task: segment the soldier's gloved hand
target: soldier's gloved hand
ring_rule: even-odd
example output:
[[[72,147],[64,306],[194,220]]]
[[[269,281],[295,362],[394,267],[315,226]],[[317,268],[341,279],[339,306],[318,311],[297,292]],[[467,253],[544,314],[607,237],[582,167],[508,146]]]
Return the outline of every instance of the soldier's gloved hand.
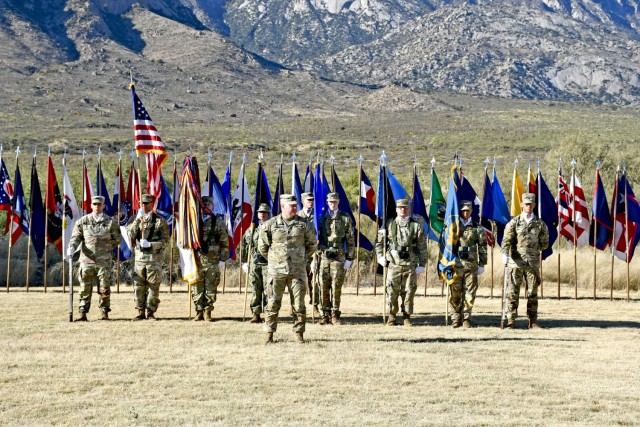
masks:
[[[416,274],[420,274],[424,272],[425,270],[426,269],[422,266],[417,266],[415,270]]]
[[[75,248],[74,248],[71,246],[69,246],[67,251],[67,255],[68,257],[72,257],[75,252]]]
[[[143,207],[142,207],[138,209],[136,217],[138,218],[142,218],[145,214],[145,211]]]
[[[377,260],[378,262],[381,266],[386,267],[388,264],[387,260],[383,257],[379,257]]]
[[[141,241],[140,239],[140,244],[141,248],[150,248],[151,246],[151,242],[150,242],[146,239],[142,239]]]
[[[316,264],[315,262],[311,262],[310,269],[312,276],[315,273],[316,269]]]
[[[477,270],[477,275],[480,275],[484,273],[484,268],[483,266],[479,266]]]
[[[226,264],[225,261],[219,261],[218,264],[219,269],[222,269],[225,265]]]
[[[506,256],[508,255],[503,255],[502,257],[504,265],[507,266],[510,260],[510,257]]]
[[[248,263],[242,263],[242,270],[246,273],[248,273]]]
[[[351,267],[352,263],[352,261],[348,260],[347,259],[344,263],[344,269],[347,270]]]

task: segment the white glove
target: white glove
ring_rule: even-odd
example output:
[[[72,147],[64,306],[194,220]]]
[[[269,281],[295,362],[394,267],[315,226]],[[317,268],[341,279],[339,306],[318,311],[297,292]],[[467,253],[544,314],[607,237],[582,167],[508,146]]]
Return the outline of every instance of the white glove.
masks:
[[[248,263],[242,263],[242,270],[246,273],[248,273]]]
[[[225,261],[219,261],[218,264],[219,269],[222,269],[225,265],[226,264]]]
[[[383,257],[379,257],[377,260],[380,265],[384,267],[388,266],[387,265],[387,260]]]
[[[425,270],[426,269],[422,266],[417,266],[415,270],[416,274],[420,274],[424,272]]]
[[[344,269],[347,270],[349,269],[352,264],[352,261],[348,260],[347,259],[344,263]]]
[[[316,262],[311,262],[310,269],[311,273],[314,274],[316,269]]]
[[[135,217],[140,218],[141,218],[145,215],[145,211],[143,207],[139,208],[137,212],[137,216]]]
[[[67,255],[68,257],[72,257],[75,252],[75,248],[74,248],[71,246],[69,246],[67,251]]]
[[[141,241],[140,239],[140,244],[141,248],[149,248],[151,247],[151,243],[147,240],[146,239],[142,239]]]
[[[506,256],[508,255],[503,255],[502,257],[504,265],[507,266],[510,260],[510,257]]]
[[[477,271],[477,275],[480,275],[484,273],[484,268],[483,266],[479,266]]]

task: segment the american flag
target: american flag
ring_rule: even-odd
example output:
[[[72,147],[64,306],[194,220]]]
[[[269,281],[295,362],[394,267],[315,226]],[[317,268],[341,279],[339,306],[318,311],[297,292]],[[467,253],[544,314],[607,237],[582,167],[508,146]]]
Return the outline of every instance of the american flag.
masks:
[[[13,188],[4,160],[0,160],[1,161],[0,172],[0,210],[11,211],[11,201],[13,194]]]
[[[167,157],[166,149],[162,141],[161,137],[147,111],[135,91],[135,86],[131,83],[132,103],[134,118],[135,149],[137,154],[146,154],[147,176],[147,191],[152,194],[159,195],[161,187],[160,174],[161,176],[161,167]]]

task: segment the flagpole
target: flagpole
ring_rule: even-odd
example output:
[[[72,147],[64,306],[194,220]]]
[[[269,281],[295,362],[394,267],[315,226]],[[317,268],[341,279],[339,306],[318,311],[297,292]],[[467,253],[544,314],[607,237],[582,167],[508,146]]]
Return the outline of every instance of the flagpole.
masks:
[[[630,252],[629,231],[628,208],[627,182],[626,173],[626,161],[623,164],[623,174],[625,178],[624,196],[625,204],[625,228],[626,258],[627,280],[627,302],[631,301],[630,300],[630,268],[629,266],[630,262],[629,258]]]
[[[356,258],[356,296],[359,296],[360,272],[360,244],[361,246],[360,238],[361,218],[360,214],[361,208],[361,197],[362,175],[362,168],[363,158],[361,154],[358,159],[359,167],[358,195],[358,205],[357,228],[357,235]]]
[[[175,213],[175,205],[176,201],[172,198],[172,220],[173,224],[172,228],[170,244],[169,243],[170,253],[169,278],[169,293],[172,293],[173,277],[174,252],[174,248],[176,227],[177,223]],[[173,180],[172,195],[176,195],[175,188],[177,184],[176,180],[177,174],[177,158],[176,153],[174,148],[173,176]]]
[[[242,170],[243,172],[242,177],[243,181],[239,184],[241,187],[240,215],[240,240],[244,234],[243,220],[244,214],[243,208],[244,202],[244,188],[245,188],[244,184],[245,178],[244,171],[244,167],[246,160],[246,154],[243,154],[242,162]],[[242,268],[239,269],[238,279],[239,293],[243,292],[242,291]],[[242,260],[243,250],[242,245],[238,245],[240,248],[240,260]],[[259,161],[263,159],[262,150],[259,157]]]
[[[101,179],[103,179],[103,176],[101,168],[101,148],[99,145],[98,152],[98,169],[99,173],[97,173],[96,181],[97,187],[98,187],[96,191],[98,196],[102,196],[101,191],[102,184]],[[96,283],[96,292],[99,296],[100,294],[99,281],[97,282]],[[105,205],[103,201],[103,203],[103,208]],[[87,178],[89,179],[88,176],[87,174]],[[110,272],[107,274],[111,274]]]
[[[593,245],[594,249],[593,268],[593,294],[594,302],[597,298],[596,291],[596,282],[597,260],[597,222],[595,218],[593,218],[594,229],[593,230]],[[599,159],[596,162],[596,170],[595,185],[598,185],[598,181],[600,165],[601,163]],[[593,213],[595,217],[595,210],[596,208],[595,203],[596,201],[594,196],[594,200]]]
[[[116,291],[119,295],[120,281],[121,262],[120,260],[121,248],[119,243],[117,247],[117,266],[116,273],[117,277],[116,284]],[[118,194],[120,191],[122,180],[122,158],[123,152],[121,148],[119,152],[118,151],[119,157],[118,166],[119,176],[118,178],[119,182],[117,183],[118,187]],[[119,193],[117,211],[117,217],[118,227],[120,230],[121,205],[122,197],[126,196]],[[122,238],[119,240],[122,241]]]
[[[62,224],[63,222],[62,231],[62,266],[62,277],[63,295],[66,291],[65,286],[65,281],[66,277],[65,272],[66,267],[64,259],[66,247],[65,244],[66,243],[65,234],[66,210],[67,203],[66,192],[66,188],[64,184],[64,171],[66,171],[66,161],[67,153],[65,148],[63,156],[63,190],[62,213]],[[72,319],[72,304],[70,304],[70,316]]]
[[[577,163],[575,159],[572,159],[572,184],[571,188],[572,208],[572,218],[574,231],[573,234],[573,241],[574,245],[573,249],[574,255],[574,299],[578,300],[577,299],[578,278],[577,273],[577,232],[575,202],[575,194],[576,180],[575,169]]]
[[[13,225],[14,205],[16,201],[14,199],[12,202],[11,210],[10,223],[8,243],[9,244],[7,262],[7,276],[6,287],[7,293],[9,293],[10,285],[11,263],[12,236],[13,232]],[[16,154],[16,172],[18,168],[18,159],[20,151],[19,145],[15,150]],[[15,191],[14,196],[15,198]],[[16,184],[17,187],[17,181]]]
[[[613,241],[611,247],[611,277],[610,296],[610,300],[613,301],[614,275],[614,263],[616,244],[616,235],[615,231],[616,225],[617,207],[618,201],[617,202],[618,193],[620,166],[618,163],[615,177],[614,194],[613,213],[612,217],[613,221]]]
[[[558,167],[558,180],[557,203],[558,215],[559,219],[557,228],[558,238],[558,244],[557,267],[557,295],[558,301],[561,297],[561,241],[561,230],[560,209],[560,203],[561,179],[561,170],[562,160],[563,159],[559,158]]]
[[[483,220],[482,213],[483,209],[485,203],[484,198],[486,190],[486,182],[488,178],[487,172],[488,166],[490,162],[489,158],[487,157],[484,162],[485,167],[484,165],[485,178],[483,181],[483,187],[482,192],[483,198],[481,208],[479,214],[479,218],[480,226],[483,227],[483,231],[486,236],[486,230],[482,224],[482,218]],[[493,289],[493,283],[491,283],[491,295],[492,297]],[[493,231],[493,226],[492,229]],[[493,238],[493,233],[492,236]]]
[[[47,203],[49,187],[48,170],[47,171],[47,178],[45,188],[45,225],[44,244],[45,242],[44,251],[44,293],[47,293],[47,289],[48,261],[47,251],[48,245],[48,212]],[[50,158],[50,147],[48,147],[48,162]]]
[[[222,294],[224,295],[225,291],[227,271],[227,264],[225,261],[225,264],[223,268],[223,279]],[[233,151],[231,151],[229,155],[228,169],[230,174],[229,177],[229,191],[231,188],[231,164],[233,155]],[[230,194],[225,194],[226,199],[227,203],[227,212],[229,212],[230,196]],[[233,227],[231,228],[232,234],[233,237]],[[234,245],[234,243],[232,240],[232,245]],[[230,219],[231,221],[231,217],[230,215]]]
[[[493,299],[494,285],[494,248],[497,243],[496,228],[496,221],[492,220],[491,222],[492,234],[494,237],[494,245],[491,249],[491,287],[490,298]],[[496,176],[496,171],[495,173],[496,165],[496,159],[494,155],[493,162],[493,167],[492,178]],[[493,197],[493,190],[492,195]],[[492,183],[493,186],[493,180]]]
[[[26,286],[26,292],[29,293],[30,275],[30,258],[32,242],[31,241],[32,226],[33,208],[33,188],[31,188],[30,200],[29,207],[29,212],[31,213],[29,216],[29,232],[28,236],[27,259]],[[34,153],[32,161],[32,165],[31,178],[33,177],[33,167],[35,166],[36,156],[36,148],[34,148]]]
[[[542,251],[540,251],[539,256],[539,262],[540,284],[540,298],[543,299],[544,297],[544,289],[543,285],[544,281],[543,276],[543,266]],[[538,219],[542,220],[541,187],[540,183],[541,179],[538,179],[538,182],[536,182],[537,198],[538,215]],[[537,163],[537,178],[541,177],[540,166],[541,162],[539,157]]]
[[[386,212],[387,202],[388,198],[387,189],[387,174],[386,163],[387,157],[384,150],[380,158],[380,161],[383,168],[383,189],[384,187],[383,196],[383,212],[387,213]],[[386,323],[386,318],[387,314],[386,310],[387,290],[386,282],[388,270],[387,266],[383,264],[383,297],[384,295],[383,304],[383,324]],[[387,244],[388,238],[387,234],[386,221],[386,215],[384,215],[383,218],[384,239],[383,246],[383,257],[385,260],[386,265]]]

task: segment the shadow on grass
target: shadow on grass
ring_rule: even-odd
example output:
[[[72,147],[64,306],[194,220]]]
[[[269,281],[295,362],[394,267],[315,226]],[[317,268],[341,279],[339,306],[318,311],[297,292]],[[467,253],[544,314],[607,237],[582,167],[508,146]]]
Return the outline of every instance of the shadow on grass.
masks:
[[[477,342],[506,341],[541,341],[564,342],[582,342],[587,341],[582,339],[547,338],[531,337],[499,337],[477,338],[455,338],[435,337],[433,338],[380,338],[376,341],[387,342],[396,342],[419,343],[454,343]]]

